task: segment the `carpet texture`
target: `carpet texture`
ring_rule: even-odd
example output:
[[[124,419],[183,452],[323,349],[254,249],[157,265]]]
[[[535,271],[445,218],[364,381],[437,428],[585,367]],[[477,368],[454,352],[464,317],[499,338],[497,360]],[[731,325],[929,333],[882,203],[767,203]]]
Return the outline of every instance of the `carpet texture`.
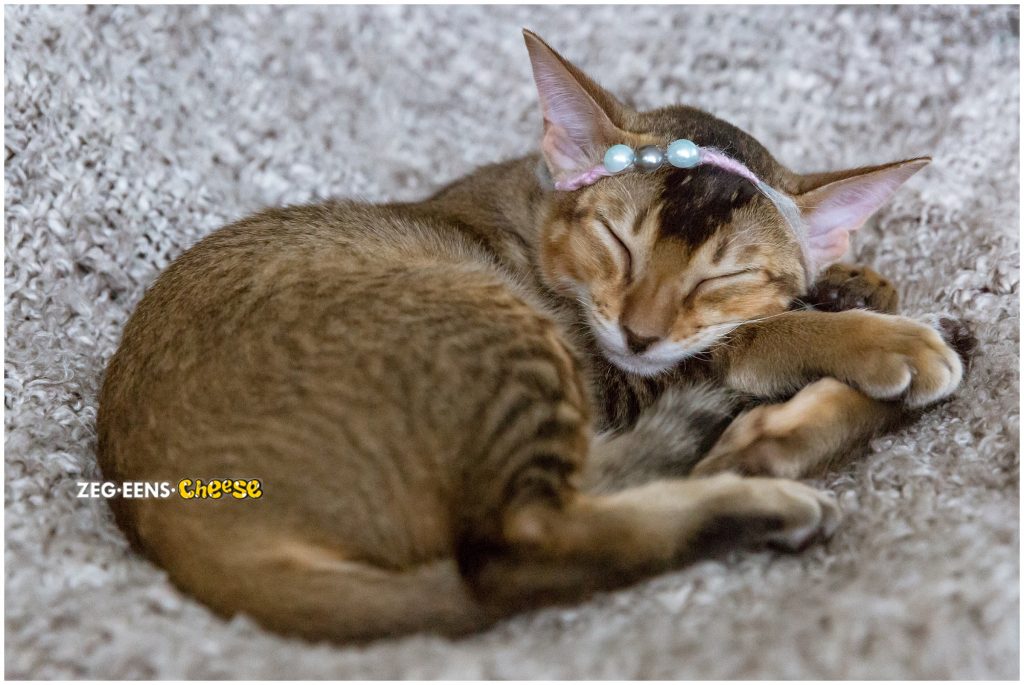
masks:
[[[393,7],[221,8],[9,7],[5,9],[6,282],[5,428],[6,675],[17,678],[381,678],[883,678],[1018,678],[1019,326],[1018,9],[1011,7]],[[479,164],[517,155],[535,147],[541,124],[520,29],[530,26],[609,87],[642,108],[681,101],[705,108],[750,131],[792,168],[807,171],[930,154],[935,157],[859,235],[854,254],[898,282],[907,314],[947,311],[969,320],[980,338],[980,355],[964,391],[905,431],[875,441],[870,455],[822,483],[837,493],[847,518],[833,541],[797,556],[746,552],[689,567],[574,607],[522,615],[460,642],[420,636],[354,648],[312,645],[267,634],[247,619],[221,620],[171,586],[161,571],[132,553],[102,500],[76,500],[74,482],[97,478],[94,423],[101,374],[135,302],[161,269],[203,234],[264,206],[342,195],[375,200],[417,198]]]

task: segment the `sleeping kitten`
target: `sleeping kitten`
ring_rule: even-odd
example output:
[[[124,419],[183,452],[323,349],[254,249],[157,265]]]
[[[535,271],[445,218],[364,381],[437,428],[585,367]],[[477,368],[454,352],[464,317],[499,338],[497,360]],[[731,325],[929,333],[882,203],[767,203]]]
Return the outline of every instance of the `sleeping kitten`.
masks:
[[[273,629],[314,639],[357,640],[427,630],[453,634],[474,630],[514,611],[583,597],[737,544],[773,543],[796,549],[833,532],[840,516],[832,497],[789,479],[738,476],[735,472],[797,477],[815,471],[903,413],[951,395],[961,380],[962,361],[933,328],[908,319],[859,309],[835,313],[789,308],[813,286],[819,268],[842,257],[847,239],[926,159],[824,174],[797,175],[779,164],[749,134],[688,106],[639,113],[626,107],[532,34],[525,32],[545,122],[540,154],[480,169],[420,203],[374,205],[345,202],[267,210],[215,232],[174,261],[140,301],[106,373],[98,415],[99,461],[107,478],[126,481],[259,477],[264,494],[260,500],[125,499],[112,501],[118,521],[138,547],[167,570],[175,583],[226,615],[244,611]],[[595,165],[611,144],[660,145],[682,137],[722,149],[795,201],[812,233],[812,267],[784,216],[743,177],[712,166],[623,174],[571,191],[554,191],[551,184]],[[737,408],[735,396],[781,399],[742,414],[695,468],[701,479],[684,477]],[[867,293],[883,300],[886,283]]]

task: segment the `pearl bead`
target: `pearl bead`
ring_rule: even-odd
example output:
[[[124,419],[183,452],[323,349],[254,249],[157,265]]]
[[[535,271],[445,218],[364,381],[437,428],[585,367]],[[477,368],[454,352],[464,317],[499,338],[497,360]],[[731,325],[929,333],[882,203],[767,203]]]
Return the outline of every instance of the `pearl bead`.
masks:
[[[629,146],[622,144],[618,144],[611,147],[606,151],[603,162],[606,170],[611,173],[619,173],[633,164],[635,156],[633,151]]]
[[[643,171],[652,171],[659,168],[663,163],[665,156],[661,149],[656,146],[651,145],[640,148],[637,152],[635,163],[637,167]]]
[[[699,148],[696,144],[687,139],[678,139],[669,144],[667,151],[667,159],[672,166],[680,168],[691,168],[698,165],[700,158]]]

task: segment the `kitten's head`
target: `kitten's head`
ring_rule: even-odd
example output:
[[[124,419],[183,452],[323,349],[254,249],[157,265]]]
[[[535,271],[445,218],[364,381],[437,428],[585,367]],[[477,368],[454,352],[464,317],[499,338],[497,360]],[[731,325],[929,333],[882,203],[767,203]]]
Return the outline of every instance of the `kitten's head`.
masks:
[[[849,233],[859,228],[906,179],[929,162],[927,158],[823,174],[797,175],[778,163],[757,141],[739,129],[702,111],[680,105],[642,113],[628,108],[527,30],[525,34],[544,117],[543,157],[550,174],[557,182],[599,165],[608,147],[622,143],[634,148],[686,138],[703,147],[718,148],[745,165],[764,182],[795,200],[808,235],[801,241],[774,204],[743,177],[709,164],[684,170],[666,165],[655,172],[627,171],[570,192],[558,192],[540,235],[540,260],[543,277],[552,288],[579,299],[606,357],[625,371],[653,376],[714,345],[741,323],[781,313],[806,290],[818,270],[840,259],[848,249]]]

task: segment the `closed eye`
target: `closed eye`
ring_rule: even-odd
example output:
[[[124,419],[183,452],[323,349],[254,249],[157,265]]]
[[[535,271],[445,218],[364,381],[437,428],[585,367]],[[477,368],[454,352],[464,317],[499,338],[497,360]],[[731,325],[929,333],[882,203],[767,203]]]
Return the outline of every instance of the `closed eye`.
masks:
[[[696,285],[687,297],[691,297],[701,290],[705,290],[707,286],[712,285],[716,286],[723,282],[743,276],[753,275],[762,271],[762,269],[752,267],[745,269],[736,271],[703,279]]]
[[[597,217],[599,221],[621,250],[625,261],[625,270],[627,280],[632,280],[632,254],[628,247],[625,243],[617,234],[606,219],[599,214]]]

